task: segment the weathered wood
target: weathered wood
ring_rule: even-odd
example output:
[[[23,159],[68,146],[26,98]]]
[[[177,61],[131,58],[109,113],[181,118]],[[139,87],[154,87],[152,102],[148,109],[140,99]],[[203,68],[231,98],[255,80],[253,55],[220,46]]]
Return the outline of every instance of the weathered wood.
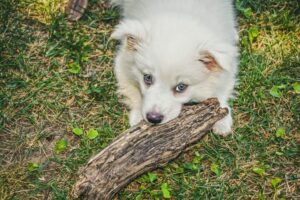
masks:
[[[67,18],[72,21],[76,21],[80,19],[84,13],[85,9],[86,9],[88,4],[88,0],[69,0],[68,3],[65,8],[65,11],[67,15]]]
[[[214,123],[228,114],[227,108],[220,108],[218,99],[212,98],[195,105],[189,106],[185,106],[179,117],[165,124],[159,125],[150,125],[145,122],[142,122],[119,135],[113,142],[90,160],[79,172],[79,177],[73,188],[72,194],[74,198],[93,199],[98,199],[105,200],[112,199],[114,195],[131,181],[140,175],[146,172],[157,168],[163,166],[171,160],[177,157],[185,149],[190,145],[200,140],[207,131],[211,129]]]

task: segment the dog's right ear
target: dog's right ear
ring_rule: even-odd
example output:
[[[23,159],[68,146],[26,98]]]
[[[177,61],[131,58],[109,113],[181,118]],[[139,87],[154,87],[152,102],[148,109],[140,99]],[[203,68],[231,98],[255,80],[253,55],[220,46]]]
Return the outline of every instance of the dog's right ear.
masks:
[[[139,21],[135,20],[126,20],[122,22],[121,22],[114,31],[111,36],[112,39],[120,40],[124,43],[126,48],[131,51],[136,51],[143,42],[146,36],[146,29],[145,25],[141,24]]]

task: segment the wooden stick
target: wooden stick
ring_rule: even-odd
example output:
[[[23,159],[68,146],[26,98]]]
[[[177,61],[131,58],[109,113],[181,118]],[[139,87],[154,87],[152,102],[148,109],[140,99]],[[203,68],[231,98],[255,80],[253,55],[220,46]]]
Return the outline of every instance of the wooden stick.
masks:
[[[88,4],[88,0],[69,0],[68,3],[65,8],[65,11],[67,15],[67,18],[72,21],[76,21],[80,19],[84,13],[86,8]]]
[[[200,140],[204,136],[206,132],[212,128],[213,124],[228,114],[228,109],[224,108],[220,108],[217,98],[212,98],[195,105],[189,106],[185,106],[179,117],[167,123],[160,125],[151,125],[145,122],[141,122],[137,125],[127,130],[121,134],[108,146],[90,160],[78,173],[79,177],[73,188],[72,193],[74,198],[110,200],[121,189],[137,177],[148,171],[164,166],[171,160],[175,158],[189,146]]]

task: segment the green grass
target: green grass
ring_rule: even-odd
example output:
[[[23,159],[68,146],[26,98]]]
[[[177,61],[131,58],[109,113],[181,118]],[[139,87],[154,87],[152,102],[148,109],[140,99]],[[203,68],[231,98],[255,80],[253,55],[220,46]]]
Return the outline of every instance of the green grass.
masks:
[[[118,133],[128,128],[127,110],[119,101],[116,91],[116,83],[112,68],[114,53],[116,49],[116,42],[108,42],[111,31],[118,21],[118,14],[101,1],[91,1],[86,14],[79,22],[71,23],[65,20],[63,12],[63,0],[48,1],[4,0],[0,3],[0,185],[0,199],[67,199],[78,169],[93,155],[108,145]],[[134,181],[117,195],[116,199],[162,199],[170,193],[171,199],[300,199],[300,96],[294,88],[295,83],[300,83],[300,27],[299,6],[296,0],[285,1],[281,0],[256,1],[252,0],[237,0],[240,35],[241,40],[239,83],[236,88],[237,98],[232,101],[235,115],[234,134],[224,138],[210,133],[201,141],[165,167],[143,176]],[[86,134],[91,127],[99,133],[95,139],[89,139]],[[72,131],[75,126],[83,130],[83,135],[77,136]]]

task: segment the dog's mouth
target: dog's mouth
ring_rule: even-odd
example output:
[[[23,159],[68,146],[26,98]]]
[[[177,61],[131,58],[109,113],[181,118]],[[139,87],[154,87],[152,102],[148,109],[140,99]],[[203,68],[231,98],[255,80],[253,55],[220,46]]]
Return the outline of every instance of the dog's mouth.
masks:
[[[183,104],[185,106],[192,106],[198,104],[198,102],[188,102]]]
[[[185,106],[191,106],[195,105],[199,103],[200,102],[195,100],[192,100],[188,101],[189,102],[182,104]]]

